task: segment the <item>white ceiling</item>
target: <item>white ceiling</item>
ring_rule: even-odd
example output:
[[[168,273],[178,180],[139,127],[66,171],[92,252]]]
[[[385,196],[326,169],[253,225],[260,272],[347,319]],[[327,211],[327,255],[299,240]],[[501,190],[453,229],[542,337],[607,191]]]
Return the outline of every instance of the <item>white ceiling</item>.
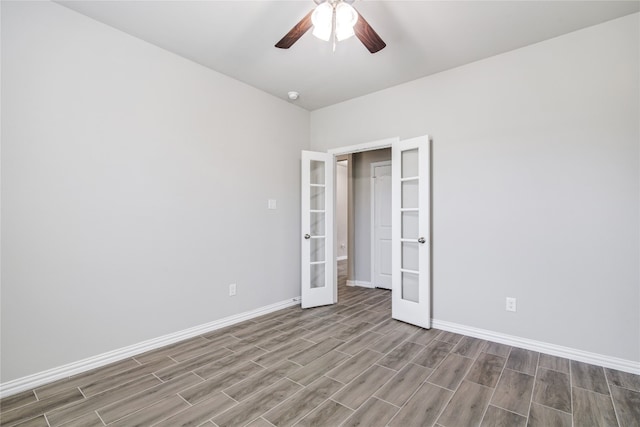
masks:
[[[330,43],[315,39],[310,31],[288,50],[277,49],[273,45],[314,6],[313,0],[279,1],[267,0],[245,1],[84,1],[58,1],[78,12],[286,100],[287,92],[293,90],[301,92],[296,104],[309,110],[316,109],[554,37],[638,11],[640,2],[636,0],[610,1],[386,1],[358,0],[353,5],[387,43],[387,47],[372,56],[355,37],[339,43],[334,53]]]

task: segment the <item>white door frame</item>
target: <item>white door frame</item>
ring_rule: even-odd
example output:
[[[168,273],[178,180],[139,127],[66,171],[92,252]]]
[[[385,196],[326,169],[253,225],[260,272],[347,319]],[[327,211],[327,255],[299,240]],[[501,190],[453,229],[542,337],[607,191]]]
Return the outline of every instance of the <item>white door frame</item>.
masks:
[[[370,164],[370,206],[371,210],[370,229],[370,235],[372,236],[371,243],[371,287],[374,288],[376,287],[374,282],[375,274],[375,239],[376,235],[375,228],[375,180],[374,173],[375,167],[384,166],[391,166],[392,162],[389,160],[385,160],[387,161],[374,162]]]
[[[393,144],[398,142],[401,139],[397,136],[354,145],[340,147],[327,150],[327,153],[332,154],[334,163],[335,163],[337,156],[387,148],[391,148]],[[336,303],[338,298],[337,285],[337,260],[333,259],[335,264],[333,269],[334,273],[334,284]],[[337,253],[337,230],[334,226],[334,234],[333,238],[334,246],[334,253]],[[333,221],[335,225],[335,185],[336,179],[334,167],[334,204]],[[373,257],[371,260],[373,266]]]
[[[399,137],[391,137],[393,138],[388,138],[365,143],[348,146],[340,147],[332,149],[327,150],[327,153],[332,154],[336,156],[347,154],[351,154],[359,152],[369,151],[386,148],[390,148],[394,143],[400,140]]]

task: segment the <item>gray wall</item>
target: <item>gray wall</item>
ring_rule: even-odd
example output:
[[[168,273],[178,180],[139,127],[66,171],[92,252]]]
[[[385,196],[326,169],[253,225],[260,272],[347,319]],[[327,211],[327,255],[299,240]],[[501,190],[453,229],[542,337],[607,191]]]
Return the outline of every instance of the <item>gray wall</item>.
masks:
[[[353,280],[360,282],[371,282],[371,194],[371,164],[379,161],[391,160],[391,148],[377,150],[353,154],[354,172],[354,205],[355,245],[354,249],[355,259],[355,275]]]
[[[311,116],[311,148],[318,151],[396,136],[405,138],[429,133],[433,140],[433,318],[640,362],[639,193],[639,15],[629,16],[313,112]],[[504,309],[506,296],[518,298],[518,312],[510,313]]]
[[[300,295],[299,246],[300,150],[308,149],[309,113],[297,107],[50,2],[2,2],[2,256],[1,357],[3,382]],[[268,198],[278,199],[278,210],[266,210]],[[237,283],[237,297],[228,297],[228,284]]]

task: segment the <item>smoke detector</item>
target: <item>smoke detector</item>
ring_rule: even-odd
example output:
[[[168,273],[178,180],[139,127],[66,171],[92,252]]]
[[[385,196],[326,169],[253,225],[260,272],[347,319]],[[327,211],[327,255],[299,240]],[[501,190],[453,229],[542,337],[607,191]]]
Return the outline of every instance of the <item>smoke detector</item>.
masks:
[[[288,98],[293,101],[297,100],[299,97],[299,93],[295,91],[289,91],[288,94]]]

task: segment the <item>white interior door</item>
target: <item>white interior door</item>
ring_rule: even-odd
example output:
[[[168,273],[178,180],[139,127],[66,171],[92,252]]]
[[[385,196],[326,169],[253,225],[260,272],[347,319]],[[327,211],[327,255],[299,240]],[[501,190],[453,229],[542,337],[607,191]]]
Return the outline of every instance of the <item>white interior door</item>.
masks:
[[[376,162],[371,165],[372,187],[372,201],[373,206],[372,210],[373,246],[372,266],[373,272],[373,286],[386,289],[392,289],[392,216],[391,197],[392,191],[391,162]]]
[[[334,228],[333,224],[334,202],[334,161],[333,154],[302,151],[301,180],[301,239],[302,243],[301,258],[301,308],[307,308],[336,303],[337,290],[334,269],[335,260],[334,253]]]
[[[430,328],[431,310],[430,262],[431,258],[430,249],[431,244],[430,227],[430,150],[428,135],[394,143],[392,147],[392,209],[393,235],[392,318],[426,328]]]

